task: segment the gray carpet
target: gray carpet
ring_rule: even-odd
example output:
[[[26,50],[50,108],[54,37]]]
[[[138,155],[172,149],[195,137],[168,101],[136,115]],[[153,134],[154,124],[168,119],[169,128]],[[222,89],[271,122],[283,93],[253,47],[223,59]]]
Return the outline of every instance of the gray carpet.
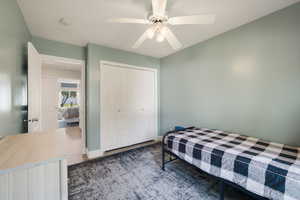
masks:
[[[218,185],[214,179],[201,173],[193,167],[181,161],[177,161],[167,164],[166,171],[161,171],[161,152],[160,145],[153,145],[112,156],[80,164],[75,166],[69,167],[69,199],[72,200],[159,200],[218,200]],[[226,191],[225,196],[226,200],[239,200],[237,199],[248,200],[252,199],[242,193],[230,187],[226,187]]]

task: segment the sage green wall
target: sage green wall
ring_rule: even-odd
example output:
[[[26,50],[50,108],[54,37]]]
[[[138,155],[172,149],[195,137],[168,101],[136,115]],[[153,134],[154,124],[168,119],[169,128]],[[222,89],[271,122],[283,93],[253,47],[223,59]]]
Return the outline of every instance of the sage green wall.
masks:
[[[104,60],[108,61],[117,62],[133,65],[144,67],[151,67],[159,69],[160,65],[160,60],[155,58],[145,56],[124,51],[102,46],[97,45],[93,44],[88,44],[87,47],[83,47],[50,40],[34,36],[32,38],[32,42],[38,51],[42,54],[85,60],[87,62],[86,73],[86,94],[87,92],[86,100],[87,104],[86,113],[86,124],[87,146],[90,151],[94,150],[98,150],[100,147],[100,125],[99,88],[99,64],[100,60]]]
[[[138,66],[155,68],[159,70],[160,68],[160,60],[155,58],[150,57],[124,51],[101,46],[92,44],[89,44],[87,48],[87,111],[87,146],[90,151],[99,149],[100,145],[100,82],[100,61],[102,60],[121,63]]]
[[[215,128],[237,132],[273,141],[300,146],[300,34],[300,3],[292,6],[231,31],[162,59],[161,64],[161,131],[164,132],[176,125],[193,125],[202,127]]]
[[[85,47],[69,44],[61,42],[50,40],[35,36],[32,37],[32,42],[34,46],[35,46],[39,53],[49,55],[61,57],[77,59],[84,60],[86,59],[85,51],[86,51]]]
[[[26,51],[26,43],[32,38],[25,24],[24,19],[18,6],[15,0],[0,0],[0,73],[0,136],[10,135],[24,132],[26,131],[23,125],[23,120],[26,116],[27,102],[26,86],[27,88],[26,69]]]

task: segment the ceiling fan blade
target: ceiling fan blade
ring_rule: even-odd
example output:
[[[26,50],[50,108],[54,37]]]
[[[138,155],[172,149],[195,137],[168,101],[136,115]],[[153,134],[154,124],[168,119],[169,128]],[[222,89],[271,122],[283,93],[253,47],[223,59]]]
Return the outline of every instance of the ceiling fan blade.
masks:
[[[166,8],[167,4],[167,0],[152,0],[152,4],[153,14],[155,16],[161,16],[159,17],[165,16]]]
[[[187,16],[175,17],[169,18],[168,23],[172,25],[176,25],[193,24],[213,24],[215,21],[215,15],[195,15],[193,16]]]
[[[147,34],[148,36],[148,32],[153,28],[148,28],[140,37],[133,46],[132,48],[136,49],[140,47],[139,46],[148,38]]]
[[[117,18],[113,19],[110,19],[106,22],[115,23],[128,23],[143,24],[149,24],[149,21],[144,19],[127,18],[126,18]]]
[[[169,28],[165,26],[163,29],[163,34],[166,39],[169,43],[173,49],[177,50],[182,48],[182,45],[177,38]]]

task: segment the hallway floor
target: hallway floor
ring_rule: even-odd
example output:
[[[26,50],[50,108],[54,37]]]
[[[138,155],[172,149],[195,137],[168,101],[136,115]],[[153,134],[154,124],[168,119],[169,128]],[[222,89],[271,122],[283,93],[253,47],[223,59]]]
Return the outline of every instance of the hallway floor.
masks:
[[[83,155],[83,149],[84,147],[82,137],[82,133],[80,128],[78,127],[69,127],[61,130],[65,130],[64,134],[65,134],[67,139],[65,148],[66,158],[69,166],[72,165],[80,163],[88,159],[85,157],[87,156]]]

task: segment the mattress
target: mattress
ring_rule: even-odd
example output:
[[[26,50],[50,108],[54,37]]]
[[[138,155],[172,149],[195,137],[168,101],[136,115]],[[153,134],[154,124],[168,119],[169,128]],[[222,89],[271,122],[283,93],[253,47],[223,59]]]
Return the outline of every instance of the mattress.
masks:
[[[202,128],[196,128],[192,127],[182,131],[172,132],[165,135],[164,140],[167,150],[178,156],[180,158],[195,166],[211,175],[222,178],[238,185],[251,192],[266,198],[277,200],[300,200],[300,149],[296,147],[270,142],[264,141],[257,138],[244,136],[239,134],[212,129]]]

